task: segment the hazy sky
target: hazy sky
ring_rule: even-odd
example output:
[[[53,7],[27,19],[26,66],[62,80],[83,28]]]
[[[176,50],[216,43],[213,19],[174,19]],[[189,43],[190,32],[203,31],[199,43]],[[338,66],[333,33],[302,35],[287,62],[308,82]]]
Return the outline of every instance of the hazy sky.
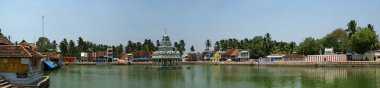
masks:
[[[98,43],[111,45],[126,44],[128,40],[137,41],[143,41],[146,37],[155,40],[160,39],[160,41],[166,27],[173,42],[184,38],[188,50],[191,45],[194,45],[197,51],[202,51],[204,48],[204,40],[211,39],[213,43],[217,40],[229,38],[234,38],[241,39],[248,38],[250,39],[258,35],[263,35],[268,32],[272,34],[272,38],[279,41],[290,41],[301,42],[305,37],[310,36],[316,38],[320,38],[337,28],[347,28],[346,25],[350,20],[356,20],[359,26],[364,26],[367,24],[373,24],[377,33],[380,33],[380,0],[0,0],[0,27],[3,33],[12,36],[12,41],[21,41],[24,39],[29,42],[34,42],[34,35],[36,39],[42,35],[41,26],[41,16],[45,16],[45,36],[59,42],[64,38],[77,40],[80,35],[86,40]]]

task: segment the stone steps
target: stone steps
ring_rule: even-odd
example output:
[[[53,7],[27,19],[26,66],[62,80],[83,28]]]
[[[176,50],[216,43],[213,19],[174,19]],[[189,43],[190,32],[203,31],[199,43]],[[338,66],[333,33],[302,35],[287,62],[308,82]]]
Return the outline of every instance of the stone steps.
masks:
[[[2,79],[0,79],[0,88],[11,88],[11,84],[8,82]]]

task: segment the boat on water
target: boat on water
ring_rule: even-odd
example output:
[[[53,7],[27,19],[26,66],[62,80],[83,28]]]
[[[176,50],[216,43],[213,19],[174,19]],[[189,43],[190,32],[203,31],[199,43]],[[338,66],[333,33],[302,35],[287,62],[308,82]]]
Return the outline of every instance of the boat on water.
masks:
[[[48,59],[43,60],[43,64],[44,66],[43,67],[44,71],[53,71],[51,70],[59,69],[61,67],[65,64],[62,60],[62,59],[52,57],[48,57],[50,58]]]

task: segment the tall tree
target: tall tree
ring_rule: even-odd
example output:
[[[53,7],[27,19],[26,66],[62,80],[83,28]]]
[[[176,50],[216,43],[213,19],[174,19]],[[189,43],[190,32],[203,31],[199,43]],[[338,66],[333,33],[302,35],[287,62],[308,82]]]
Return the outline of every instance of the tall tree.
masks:
[[[272,48],[273,50],[273,45],[271,37],[272,36],[268,33],[266,33],[264,38],[263,47],[264,45],[264,50],[266,54],[267,55],[271,54]]]
[[[334,30],[333,32],[326,35],[323,39],[323,46],[329,48],[333,47],[334,49],[334,51],[339,52],[346,52],[349,47],[349,41],[347,33],[345,30],[341,29],[337,28],[339,29]]]
[[[296,47],[296,43],[292,41],[289,45],[290,50],[288,54],[292,54],[294,51]]]
[[[376,32],[374,30],[374,26],[370,24],[368,24],[367,27],[369,29],[374,32]]]
[[[354,34],[355,34],[356,30],[357,24],[355,20],[351,20],[347,25],[348,27],[349,28],[345,30],[348,32],[349,38]]]
[[[221,45],[218,40],[216,43],[215,41],[214,47],[214,51],[218,51],[221,47]]]
[[[172,50],[178,50],[179,52],[179,44],[177,42],[173,42],[175,43],[172,45],[174,45],[174,49]]]
[[[118,47],[117,45],[117,53],[123,53],[124,52],[123,47],[122,43],[121,45],[120,43]]]
[[[156,50],[158,50],[160,45],[160,41],[158,40],[156,40]]]
[[[361,29],[356,33],[351,36],[350,40],[352,47],[356,53],[363,54],[368,51],[373,49],[373,45],[374,47],[378,42],[378,37],[375,32],[374,33],[371,29],[367,28],[363,28],[365,29]]]
[[[179,50],[181,54],[182,55],[184,51],[186,51],[185,45],[185,41],[184,40],[180,40],[179,45]]]
[[[50,40],[48,38],[44,37],[40,37],[36,43],[37,47],[37,51],[40,52],[48,52],[51,50],[49,50],[51,45],[50,44]]]
[[[79,37],[77,43],[78,43],[78,47],[79,51],[83,52],[81,51],[88,51],[84,48],[86,48],[86,44],[82,37]]]
[[[59,47],[62,55],[64,56],[68,55],[68,43],[66,39],[63,39],[60,43]]]
[[[141,51],[143,46],[141,43],[142,42],[137,42],[135,47],[136,49],[136,51]]]
[[[52,45],[53,52],[57,52],[57,49],[58,45],[56,41],[57,40],[53,40]]]
[[[250,45],[252,45],[248,48],[251,49],[251,53],[250,54],[252,58],[256,58],[263,57],[267,55],[265,51],[264,44],[264,37],[262,36],[257,36],[253,37],[252,41]]]
[[[128,42],[128,46],[127,44],[125,51],[128,53],[130,53],[134,52],[135,46],[134,48],[134,43],[133,42],[129,40]]]
[[[320,49],[321,50],[323,46],[320,41],[322,40],[315,40],[315,39],[311,37],[307,37],[307,39],[306,37],[302,43],[301,43],[299,47],[300,47],[299,50],[300,48],[299,52],[300,54],[309,55],[314,55],[319,54]]]
[[[190,49],[192,53],[193,52],[195,51],[193,44]]]
[[[209,50],[209,49],[211,46],[211,41],[208,39],[207,38],[205,45],[207,50]]]
[[[72,40],[69,41],[68,50],[68,55],[71,56],[76,56],[77,54],[78,52],[79,54],[79,51],[75,44],[76,43]]]

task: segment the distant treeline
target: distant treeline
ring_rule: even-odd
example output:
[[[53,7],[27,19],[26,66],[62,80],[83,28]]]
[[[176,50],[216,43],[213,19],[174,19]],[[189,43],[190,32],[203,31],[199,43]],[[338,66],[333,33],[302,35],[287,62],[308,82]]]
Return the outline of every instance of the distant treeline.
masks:
[[[378,38],[378,36],[375,31],[373,25],[369,24],[364,27],[358,27],[355,20],[351,20],[347,25],[347,29],[338,28],[326,35],[321,39],[317,39],[310,37],[306,37],[301,43],[297,44],[294,42],[287,42],[272,40],[271,36],[268,32],[263,36],[256,36],[251,39],[246,38],[242,40],[232,39],[220,40],[215,42],[214,50],[218,50],[222,48],[248,49],[252,50],[251,51],[251,58],[255,58],[264,57],[268,55],[273,53],[278,54],[287,54],[296,53],[306,55],[324,54],[324,48],[332,48],[333,46],[335,52],[350,53],[354,53],[363,54],[368,51],[375,50],[380,48],[380,44]]]
[[[310,37],[306,37],[302,42],[298,44],[294,42],[286,42],[273,40],[270,33],[267,33],[263,36],[255,36],[251,39],[247,38],[241,40],[235,39],[227,39],[216,41],[214,44],[214,52],[224,48],[245,49],[250,49],[251,58],[255,58],[264,57],[270,54],[289,54],[296,53],[306,55],[311,55],[324,53],[324,48],[332,48],[333,46],[335,52],[350,53],[355,53],[362,54],[368,51],[375,50],[380,48],[380,44],[376,33],[373,25],[369,24],[364,27],[357,26],[356,20],[352,20],[347,24],[347,28],[338,28],[326,35],[322,38],[318,39]],[[150,39],[145,39],[144,42],[134,42],[129,40],[125,47],[121,43],[117,46],[112,46],[108,45],[98,44],[88,41],[84,41],[82,37],[79,37],[76,43],[72,40],[63,39],[58,45],[56,41],[51,41],[45,37],[40,37],[36,43],[37,47],[37,51],[42,52],[59,52],[65,56],[79,56],[81,52],[104,51],[108,48],[113,48],[115,53],[131,53],[137,51],[156,51],[160,45],[160,40],[156,40],[155,43]],[[186,52],[185,43],[184,39],[177,42],[173,42],[174,47],[173,50],[177,50],[181,52],[182,55],[185,50]],[[207,39],[205,43],[206,50],[209,50],[212,45],[211,40]],[[193,46],[192,45],[190,49],[193,53],[195,50]],[[4,36],[0,30],[0,35]],[[11,39],[11,35],[6,38]]]

